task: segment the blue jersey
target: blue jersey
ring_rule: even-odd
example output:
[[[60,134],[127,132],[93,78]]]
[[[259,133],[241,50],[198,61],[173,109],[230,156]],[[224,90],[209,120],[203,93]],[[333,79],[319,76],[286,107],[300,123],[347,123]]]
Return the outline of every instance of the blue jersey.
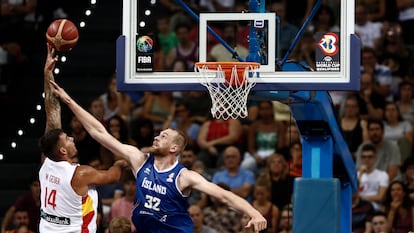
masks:
[[[177,162],[169,170],[159,171],[154,167],[154,156],[150,155],[137,173],[136,185],[137,189],[135,199],[135,204],[132,216],[132,220],[136,228],[139,233],[193,233],[193,223],[187,210],[188,206],[188,196],[181,193],[177,186],[177,178],[182,170],[187,168]]]

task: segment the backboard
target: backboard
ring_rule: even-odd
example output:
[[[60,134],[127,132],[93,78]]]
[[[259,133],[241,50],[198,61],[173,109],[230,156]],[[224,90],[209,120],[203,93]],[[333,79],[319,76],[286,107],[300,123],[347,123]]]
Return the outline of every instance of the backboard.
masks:
[[[298,32],[291,40],[290,48],[281,52],[281,39],[287,35],[280,25],[282,12],[274,12],[270,5],[254,5],[251,1],[244,12],[235,9],[231,12],[212,12],[199,8],[195,9],[180,0],[173,1],[175,9],[174,13],[167,9],[157,0],[143,0],[137,1],[123,0],[123,17],[122,34],[117,41],[117,90],[128,91],[134,90],[147,91],[171,91],[206,90],[200,83],[200,74],[194,71],[192,64],[199,61],[222,61],[227,58],[234,61],[253,61],[261,63],[260,76],[253,90],[262,91],[307,90],[359,90],[360,44],[359,40],[354,34],[354,1],[345,0],[335,1],[339,3],[331,7],[332,12],[337,12],[330,21],[337,22],[329,30],[316,32],[310,28],[315,25],[313,20],[318,19],[321,0],[317,1],[309,17],[304,19],[305,23],[297,26]],[[174,62],[179,55],[175,48],[166,48],[167,41],[171,42],[172,38],[177,41],[183,40],[192,42],[188,49],[187,64],[188,70],[175,72],[170,64]],[[162,36],[160,32],[163,28],[162,23],[166,24],[172,33],[184,23],[188,25],[183,36],[183,31],[177,31],[174,37]],[[304,70],[302,64],[306,61],[303,54],[303,43],[311,44],[311,59],[306,62]],[[226,36],[226,27],[234,27],[233,36]],[[227,57],[223,57],[223,53],[227,53]]]

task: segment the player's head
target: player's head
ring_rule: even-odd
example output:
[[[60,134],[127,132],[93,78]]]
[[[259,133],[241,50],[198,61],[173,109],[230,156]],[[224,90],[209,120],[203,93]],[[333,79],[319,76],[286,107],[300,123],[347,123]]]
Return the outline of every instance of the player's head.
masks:
[[[44,134],[39,141],[39,147],[41,151],[45,156],[54,161],[71,160],[77,155],[77,150],[74,141],[73,137],[68,136],[62,129],[52,129]]]
[[[186,136],[185,135],[182,131],[174,129],[169,128],[160,132],[160,134],[154,138],[154,141],[150,151],[152,153],[155,155],[164,155],[173,154],[177,156],[178,155],[182,153],[187,144]]]

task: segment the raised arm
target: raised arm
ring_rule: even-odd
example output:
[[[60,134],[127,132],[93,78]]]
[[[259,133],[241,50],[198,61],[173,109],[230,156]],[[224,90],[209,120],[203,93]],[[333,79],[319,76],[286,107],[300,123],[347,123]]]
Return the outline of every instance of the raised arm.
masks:
[[[47,55],[44,67],[44,104],[46,116],[46,120],[45,133],[53,129],[60,128],[62,127],[61,122],[61,106],[58,98],[53,95],[53,90],[50,81],[54,81],[53,71],[58,58],[55,54],[55,49],[47,43]],[[41,158],[41,163],[43,163],[45,157],[42,153]]]
[[[223,203],[240,211],[250,216],[251,218],[247,225],[244,227],[248,228],[253,227],[255,233],[257,233],[265,229],[267,225],[266,219],[262,216],[260,212],[258,211],[244,199],[230,191],[225,190],[215,184],[208,181],[195,171],[185,170],[181,172],[179,180],[179,186],[182,191],[191,188],[202,192],[214,197],[218,199]]]
[[[65,103],[69,107],[90,135],[98,142],[113,153],[123,158],[128,161],[131,165],[135,173],[138,170],[146,159],[146,155],[135,147],[127,144],[123,144],[106,131],[105,127],[92,115],[78,104],[61,88],[52,80],[51,83],[55,89],[54,94],[58,96],[64,104]]]
[[[61,106],[58,98],[53,95],[52,85],[51,87],[50,81],[54,81],[53,70],[58,59],[58,58],[55,54],[55,50],[47,42],[47,56],[44,68],[44,93],[45,97],[44,102],[45,100],[46,121],[45,133],[52,129],[60,128],[62,127],[61,122]]]

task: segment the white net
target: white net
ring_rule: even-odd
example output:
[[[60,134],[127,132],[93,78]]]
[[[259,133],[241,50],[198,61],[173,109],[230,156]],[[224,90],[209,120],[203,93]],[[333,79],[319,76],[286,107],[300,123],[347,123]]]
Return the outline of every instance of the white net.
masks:
[[[200,73],[201,76],[200,83],[208,89],[212,103],[211,113],[214,118],[221,119],[225,119],[234,118],[234,119],[247,117],[248,113],[247,108],[247,99],[250,91],[256,83],[259,73],[258,74],[259,63],[245,62],[238,62],[229,64],[225,63],[221,63],[207,62],[203,63],[196,63],[195,70]]]

